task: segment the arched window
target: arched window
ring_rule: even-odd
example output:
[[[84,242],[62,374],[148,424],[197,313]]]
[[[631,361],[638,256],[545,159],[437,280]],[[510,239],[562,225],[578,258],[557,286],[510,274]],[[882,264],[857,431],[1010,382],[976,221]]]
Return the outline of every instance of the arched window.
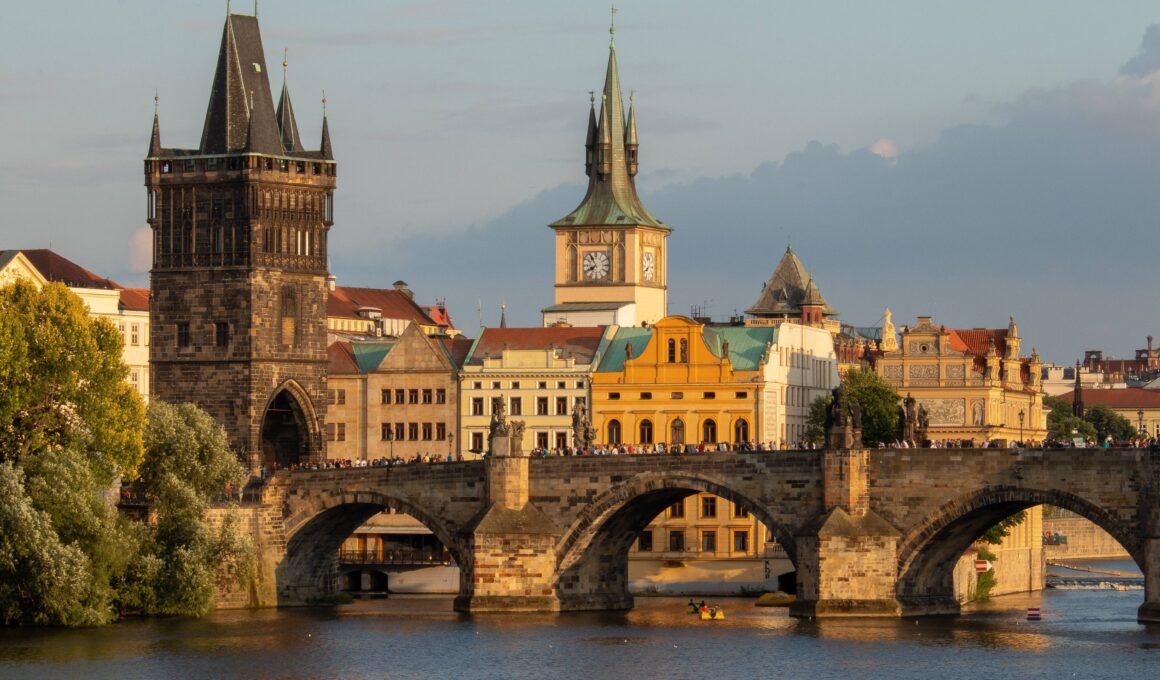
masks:
[[[291,286],[285,286],[282,291],[281,308],[281,338],[283,346],[294,346],[297,342],[297,330],[298,304],[296,290]]]
[[[676,349],[676,341],[673,339],[669,339],[667,344],[668,350],[668,363],[675,363],[677,358]]]
[[[712,444],[717,442],[717,433],[716,424],[713,419],[707,419],[703,422],[702,433],[702,441],[706,443]]]
[[[653,425],[651,420],[645,419],[639,423],[639,434],[638,443],[643,444],[652,444],[654,436],[653,433]]]
[[[608,444],[617,445],[621,443],[621,425],[619,420],[613,419],[608,422],[607,431]]]
[[[680,339],[680,363],[688,363],[688,341],[685,339]]]
[[[740,418],[735,422],[733,439],[735,443],[745,443],[749,441],[749,426],[746,420],[742,418]]]
[[[685,441],[685,430],[683,421],[678,417],[671,423],[670,442],[670,448],[675,451],[678,451],[684,447]]]

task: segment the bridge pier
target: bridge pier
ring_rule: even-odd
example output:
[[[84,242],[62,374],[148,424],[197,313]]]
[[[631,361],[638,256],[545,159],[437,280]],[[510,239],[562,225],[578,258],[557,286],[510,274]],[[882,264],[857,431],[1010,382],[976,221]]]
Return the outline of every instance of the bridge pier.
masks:
[[[486,506],[459,532],[464,563],[460,564],[460,593],[454,602],[455,610],[463,612],[532,612],[559,611],[561,607],[556,592],[556,544],[560,533],[552,521],[529,501],[529,459],[518,455],[489,455],[486,460]],[[508,451],[506,437],[495,436],[492,450]]]
[[[859,449],[828,449],[822,454],[824,513],[801,530],[796,539],[798,594],[789,614],[798,617],[901,617],[901,607],[897,599],[897,559],[900,534],[893,526],[869,509],[869,450]]]
[[[1138,610],[1138,622],[1143,623],[1160,623],[1160,537],[1147,538],[1143,543],[1143,562],[1142,567],[1145,578],[1145,600]]]

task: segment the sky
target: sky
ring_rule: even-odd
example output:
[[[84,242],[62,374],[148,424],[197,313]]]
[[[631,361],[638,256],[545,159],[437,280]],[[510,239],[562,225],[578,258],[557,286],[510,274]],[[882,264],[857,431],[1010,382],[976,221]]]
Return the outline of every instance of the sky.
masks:
[[[697,305],[719,320],[751,306],[789,242],[847,324],[878,325],[887,306],[901,325],[924,313],[951,327],[1004,327],[1014,314],[1025,342],[1051,361],[1070,364],[1087,348],[1127,357],[1160,331],[1156,310],[1160,207],[1160,7],[1152,1],[1007,0],[840,2],[624,0],[618,5],[616,42],[622,85],[635,92],[642,164],[637,186],[649,210],[674,228],[669,240],[670,312],[686,314]],[[304,144],[317,148],[324,89],[339,176],[329,258],[340,284],[386,287],[403,278],[425,305],[444,297],[458,326],[473,336],[480,321],[495,326],[504,301],[512,325],[535,325],[552,298],[552,235],[546,224],[572,211],[584,194],[583,149],[589,90],[601,89],[608,53],[608,4],[573,0],[434,0],[423,2],[265,0],[258,9],[274,91],[283,47],[289,49],[288,81]],[[72,1],[8,6],[0,35],[0,118],[8,129],[0,158],[0,248],[49,248],[126,285],[148,285],[148,243],[142,170],[157,92],[164,146],[196,147],[200,136],[227,3],[192,0]],[[232,11],[251,14],[254,5],[243,0]]]

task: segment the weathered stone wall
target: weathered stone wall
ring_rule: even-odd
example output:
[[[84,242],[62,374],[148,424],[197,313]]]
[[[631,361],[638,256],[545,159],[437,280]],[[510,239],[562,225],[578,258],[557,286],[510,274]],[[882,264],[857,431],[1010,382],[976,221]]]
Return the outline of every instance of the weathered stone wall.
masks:
[[[1083,518],[1057,518],[1043,520],[1043,528],[1045,532],[1058,533],[1068,538],[1066,544],[1045,545],[1044,549],[1048,560],[1109,557],[1107,558],[1126,558],[1131,557],[1123,546],[1104,530],[1090,521]]]

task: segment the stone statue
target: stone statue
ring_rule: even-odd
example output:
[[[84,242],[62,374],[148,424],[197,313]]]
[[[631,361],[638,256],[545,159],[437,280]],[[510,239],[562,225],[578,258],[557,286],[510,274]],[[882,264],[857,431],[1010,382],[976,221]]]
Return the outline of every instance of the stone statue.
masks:
[[[899,426],[900,432],[900,439],[911,447],[917,446],[921,441],[918,436],[919,421],[917,400],[913,398],[912,394],[908,393],[899,410],[900,420]]]
[[[633,357],[633,346],[631,342],[627,342],[625,348],[626,360],[631,360]]]
[[[508,424],[509,448],[511,456],[523,456],[522,444],[523,436],[526,425],[525,421],[519,420],[513,420]]]
[[[502,397],[495,400],[494,408],[490,424],[490,435],[493,436],[497,434],[508,434],[508,425],[506,419],[506,411],[503,398]]]
[[[831,391],[831,401],[826,410],[825,429],[826,444],[830,449],[853,448],[858,448],[862,447],[861,436],[861,408],[854,400],[847,398],[843,385],[839,385]]]
[[[509,435],[509,426],[506,420],[504,401],[501,397],[495,400],[489,429],[488,442],[489,455],[506,456],[510,454]]]
[[[724,340],[722,346],[722,350],[723,358],[728,359],[730,356],[730,346],[728,340]]]
[[[590,422],[587,413],[586,407],[583,401],[577,400],[574,405],[572,416],[573,442],[575,447],[581,449],[588,449],[595,438],[595,431]]]
[[[928,440],[929,414],[925,406],[919,405],[917,410],[916,443],[923,446]]]

